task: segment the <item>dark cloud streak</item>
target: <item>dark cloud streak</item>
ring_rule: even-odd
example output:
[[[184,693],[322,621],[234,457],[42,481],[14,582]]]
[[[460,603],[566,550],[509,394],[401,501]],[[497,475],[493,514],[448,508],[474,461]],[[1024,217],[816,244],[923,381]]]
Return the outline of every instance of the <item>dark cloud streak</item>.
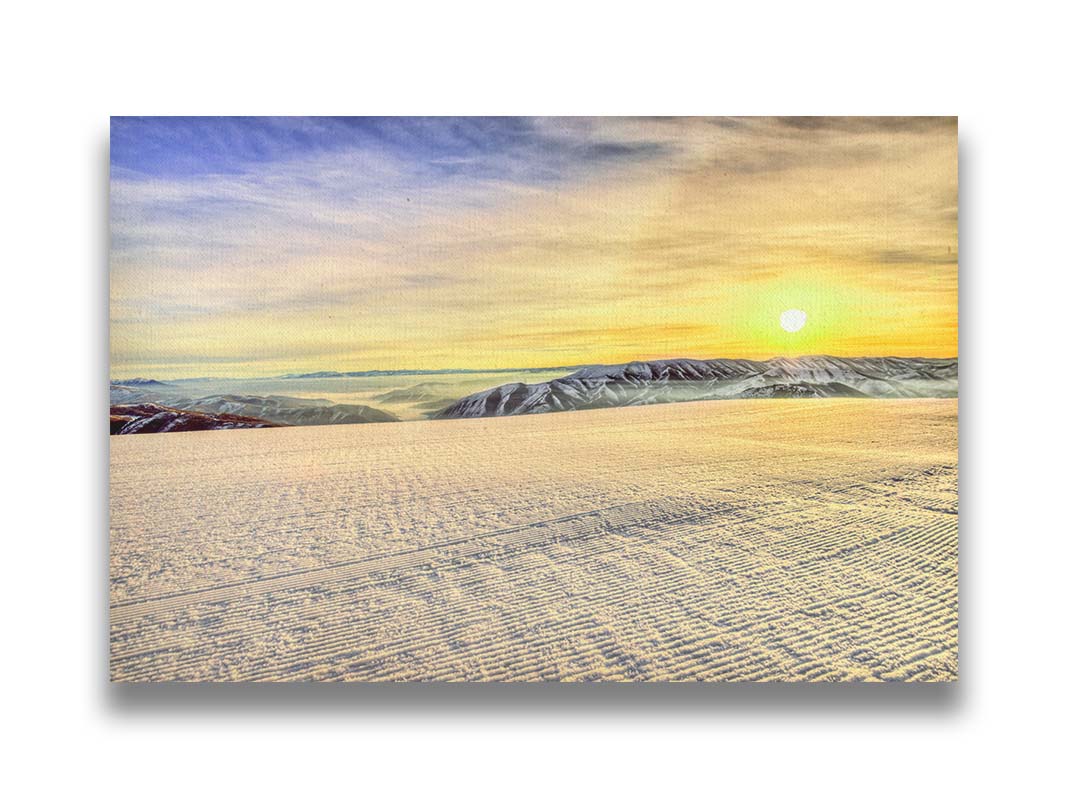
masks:
[[[922,133],[950,127],[956,128],[957,117],[911,116],[900,116],[812,117],[796,116],[773,118],[776,124],[783,128],[806,132],[825,131],[863,133],[882,132],[905,133]]]

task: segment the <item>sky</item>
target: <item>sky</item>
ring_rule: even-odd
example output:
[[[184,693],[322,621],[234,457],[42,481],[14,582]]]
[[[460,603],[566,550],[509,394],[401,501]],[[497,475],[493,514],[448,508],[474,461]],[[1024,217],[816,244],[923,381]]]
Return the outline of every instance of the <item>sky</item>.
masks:
[[[957,355],[957,131],[955,118],[118,118],[111,122],[111,371],[113,377],[248,377],[323,370],[501,369],[612,363],[658,358],[768,357],[807,354],[952,357]],[[788,309],[804,310],[807,323],[791,334],[778,321]]]

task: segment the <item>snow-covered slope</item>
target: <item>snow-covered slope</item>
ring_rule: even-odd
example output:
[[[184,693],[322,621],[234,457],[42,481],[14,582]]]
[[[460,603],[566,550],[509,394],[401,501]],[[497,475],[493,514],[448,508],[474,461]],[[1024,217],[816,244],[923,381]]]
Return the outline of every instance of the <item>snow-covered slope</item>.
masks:
[[[826,356],[807,356],[795,358],[775,358],[763,362],[739,359],[716,359],[710,360],[676,359],[585,367],[565,377],[538,384],[510,383],[465,397],[434,415],[438,418],[486,417],[698,400],[773,397],[953,397],[958,395],[957,359],[891,358],[841,358]]]

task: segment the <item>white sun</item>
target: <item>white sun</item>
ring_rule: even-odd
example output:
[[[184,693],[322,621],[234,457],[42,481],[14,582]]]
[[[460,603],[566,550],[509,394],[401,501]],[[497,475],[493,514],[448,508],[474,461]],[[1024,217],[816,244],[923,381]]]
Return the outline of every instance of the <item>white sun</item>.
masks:
[[[780,326],[787,332],[794,333],[802,329],[806,323],[807,315],[803,310],[795,309],[791,309],[782,312],[780,316]]]

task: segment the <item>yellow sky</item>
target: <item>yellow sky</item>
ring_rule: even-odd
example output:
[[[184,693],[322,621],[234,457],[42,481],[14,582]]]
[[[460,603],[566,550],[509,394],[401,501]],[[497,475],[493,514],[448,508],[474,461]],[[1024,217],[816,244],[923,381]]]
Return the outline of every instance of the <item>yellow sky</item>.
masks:
[[[140,130],[123,131],[122,150],[112,156],[112,375],[118,377],[246,376],[322,370],[508,368],[617,362],[663,357],[768,357],[784,354],[955,356],[957,352],[957,157],[955,120],[845,120],[707,119],[454,121],[387,122],[371,136],[325,131],[332,146],[245,161],[239,151],[207,164],[179,160],[186,137],[167,139],[182,170],[137,158]],[[790,307],[807,312],[807,326],[791,335],[779,327],[779,314]]]

